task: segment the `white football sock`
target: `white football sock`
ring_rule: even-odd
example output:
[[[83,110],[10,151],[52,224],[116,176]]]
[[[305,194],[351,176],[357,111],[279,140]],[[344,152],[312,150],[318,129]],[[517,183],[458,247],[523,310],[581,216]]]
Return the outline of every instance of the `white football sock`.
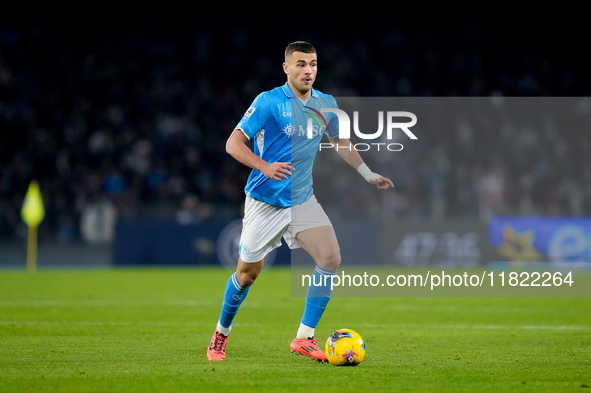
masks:
[[[222,326],[218,320],[218,322],[216,328],[217,332],[218,331],[225,336],[228,336],[232,328],[232,326],[226,327]]]
[[[301,323],[297,332],[296,337],[298,339],[303,339],[314,338],[315,328],[310,327],[302,323]]]

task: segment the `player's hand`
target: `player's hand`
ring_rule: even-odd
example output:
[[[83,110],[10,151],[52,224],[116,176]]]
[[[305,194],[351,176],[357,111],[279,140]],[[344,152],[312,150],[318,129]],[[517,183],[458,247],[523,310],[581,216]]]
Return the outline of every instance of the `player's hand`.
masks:
[[[383,177],[381,177],[376,181],[377,187],[380,190],[385,190],[391,187],[392,188],[394,188],[394,186],[391,180],[387,178]]]
[[[261,171],[265,176],[269,178],[277,181],[281,181],[288,178],[292,174],[291,171],[296,170],[291,166],[291,162],[275,162],[273,163],[267,163]]]

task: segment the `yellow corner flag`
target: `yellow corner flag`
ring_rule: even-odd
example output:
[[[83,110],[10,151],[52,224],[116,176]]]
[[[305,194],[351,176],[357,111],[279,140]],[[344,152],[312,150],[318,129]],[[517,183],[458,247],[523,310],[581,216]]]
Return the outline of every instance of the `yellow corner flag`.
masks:
[[[45,215],[45,211],[42,199],[38,182],[34,180],[30,182],[21,211],[22,220],[28,225],[27,258],[27,269],[32,271],[36,270],[37,254],[37,237],[38,227]]]

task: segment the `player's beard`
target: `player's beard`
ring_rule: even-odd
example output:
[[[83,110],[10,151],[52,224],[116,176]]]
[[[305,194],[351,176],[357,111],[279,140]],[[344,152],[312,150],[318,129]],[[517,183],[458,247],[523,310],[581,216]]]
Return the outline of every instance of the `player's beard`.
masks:
[[[305,95],[309,93],[311,89],[311,87],[306,87],[305,89],[301,89],[296,87],[298,91],[301,95]]]
[[[305,95],[311,91],[314,80],[312,79],[310,83],[306,84],[300,80],[297,84],[293,84],[300,94]]]

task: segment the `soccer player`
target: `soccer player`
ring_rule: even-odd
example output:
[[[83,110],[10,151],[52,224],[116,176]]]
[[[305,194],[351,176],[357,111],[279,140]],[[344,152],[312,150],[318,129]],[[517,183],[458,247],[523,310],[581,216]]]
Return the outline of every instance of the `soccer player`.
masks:
[[[331,292],[329,276],[336,274],[341,258],[338,242],[330,220],[314,196],[312,186],[312,165],[322,137],[325,132],[338,154],[369,182],[384,190],[394,186],[390,180],[371,171],[348,139],[339,139],[337,115],[326,113],[311,132],[297,132],[308,127],[304,113],[320,115],[319,108],[337,108],[333,97],[312,88],[317,75],[317,53],[312,44],[297,40],[286,47],[283,68],[288,80],[284,85],[258,95],[227,140],[226,150],[233,158],[252,169],[245,188],[246,198],[237,269],[227,281],[219,320],[207,351],[208,360],[220,361],[225,359],[225,350],[234,317],[262,269],[265,256],[280,245],[282,236],[291,249],[302,247],[315,260],[314,283],[328,282],[328,285],[310,285],[300,325],[290,346],[291,351],[321,362],[327,361],[324,351],[318,347],[314,332],[330,299]],[[245,144],[254,137],[254,152]],[[298,128],[298,121],[304,128]]]

